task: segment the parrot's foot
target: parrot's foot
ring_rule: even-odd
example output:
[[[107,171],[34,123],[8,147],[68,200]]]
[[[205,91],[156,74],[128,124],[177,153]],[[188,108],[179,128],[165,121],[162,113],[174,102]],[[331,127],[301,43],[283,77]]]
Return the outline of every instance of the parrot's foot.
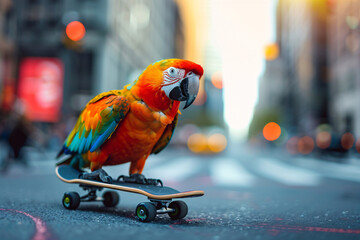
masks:
[[[113,183],[113,181],[112,177],[107,174],[103,169],[99,169],[89,173],[87,172],[81,173],[79,177],[80,178],[82,179],[95,180],[101,181],[107,183]]]
[[[144,175],[140,174],[130,174],[132,175],[128,176],[123,175],[119,176],[117,180],[123,182],[130,183],[134,183],[148,185],[152,185],[156,186],[158,185],[163,186],[163,184],[161,180],[159,179],[147,178],[146,179]]]

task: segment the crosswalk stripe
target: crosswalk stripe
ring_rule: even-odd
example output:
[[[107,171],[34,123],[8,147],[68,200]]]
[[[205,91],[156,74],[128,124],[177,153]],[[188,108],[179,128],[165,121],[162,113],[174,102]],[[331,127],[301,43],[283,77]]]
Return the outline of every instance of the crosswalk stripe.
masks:
[[[274,159],[270,158],[260,158],[256,160],[256,165],[257,165],[256,169],[261,175],[274,181],[279,182],[286,185],[295,186],[315,186],[320,184],[321,178],[319,174],[309,170],[298,168],[300,167],[292,166],[288,165]]]
[[[143,173],[146,177],[155,178],[160,178],[164,181],[181,181],[195,174],[200,171],[201,165],[200,159],[195,157],[178,157],[180,158],[173,159],[168,162],[164,162],[151,168],[145,168]]]
[[[230,158],[219,158],[211,163],[210,169],[211,177],[215,185],[224,186],[233,186],[250,187],[254,185],[257,178],[250,173],[243,167],[232,159]]]
[[[347,164],[334,162],[320,161],[319,159],[307,158],[296,158],[298,159],[294,159],[295,164],[299,167],[311,169],[316,169],[320,171],[322,175],[326,176],[327,177],[339,179],[344,180],[360,182],[360,166],[355,164]]]

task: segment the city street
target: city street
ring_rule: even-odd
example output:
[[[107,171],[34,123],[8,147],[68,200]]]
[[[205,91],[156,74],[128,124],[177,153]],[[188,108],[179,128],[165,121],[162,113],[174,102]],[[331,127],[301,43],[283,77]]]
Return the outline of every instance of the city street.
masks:
[[[218,239],[297,239],[316,240],[360,239],[360,0],[317,0],[312,1],[276,0],[115,0],[38,0],[0,0],[0,240],[61,240],[164,239],[169,240]],[[77,184],[67,184],[80,174],[69,167],[55,173],[56,157],[60,148],[59,160],[81,167],[88,166],[97,171],[102,179],[108,179],[102,168],[115,180],[122,175],[142,173],[148,178],[161,179],[165,186],[178,190],[177,194],[204,196],[182,199],[188,206],[188,214],[183,203],[162,202],[156,205],[144,204],[137,208],[138,203],[156,201],[150,190],[166,195],[173,189],[144,186],[129,189],[130,183],[120,183],[118,187],[132,192],[117,191],[121,201],[116,205],[116,196],[104,189],[95,196],[94,191],[87,192]],[[151,199],[140,194],[146,188]],[[92,184],[105,187],[102,182]],[[97,175],[89,173],[83,178]]]
[[[199,198],[185,199],[189,207],[189,214],[182,220],[173,221],[166,215],[159,215],[152,223],[141,223],[135,217],[134,211],[137,204],[148,200],[143,196],[119,191],[121,198],[119,205],[114,208],[106,208],[100,203],[82,203],[78,210],[65,210],[61,203],[62,196],[65,191],[82,191],[78,186],[61,182],[54,173],[54,162],[51,158],[51,154],[32,154],[28,167],[13,164],[8,173],[0,176],[1,195],[0,200],[0,239],[131,239],[293,239],[360,239],[360,165],[357,159],[350,159],[345,163],[337,163],[315,159],[313,156],[291,158],[283,154],[256,154],[243,150],[236,153],[228,151],[220,155],[193,155],[182,149],[168,149],[162,153],[149,158],[144,173],[147,177],[162,178],[165,184],[180,190],[205,190],[205,196]],[[128,165],[105,168],[113,176],[127,173]]]

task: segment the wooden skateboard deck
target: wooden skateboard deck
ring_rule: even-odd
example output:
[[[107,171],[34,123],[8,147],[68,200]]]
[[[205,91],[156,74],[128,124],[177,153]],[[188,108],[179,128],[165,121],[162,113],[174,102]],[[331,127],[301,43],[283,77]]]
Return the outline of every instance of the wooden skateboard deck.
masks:
[[[135,193],[144,195],[150,199],[161,200],[169,200],[173,199],[178,198],[199,197],[204,195],[204,191],[199,190],[195,191],[187,191],[181,192],[172,188],[164,186],[145,185],[141,184],[131,183],[127,183],[119,181],[115,181],[112,183],[105,183],[100,181],[84,179],[79,179],[80,172],[68,165],[62,165],[56,167],[56,174],[58,178],[67,183],[73,183],[93,186],[97,187],[106,188],[123,191]]]

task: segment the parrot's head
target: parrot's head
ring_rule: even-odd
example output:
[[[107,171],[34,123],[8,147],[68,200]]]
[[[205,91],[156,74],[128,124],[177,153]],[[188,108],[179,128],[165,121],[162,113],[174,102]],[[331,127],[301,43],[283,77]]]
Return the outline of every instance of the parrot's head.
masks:
[[[165,109],[169,107],[173,101],[178,101],[177,107],[181,100],[185,102],[184,109],[190,106],[196,98],[199,89],[200,79],[203,74],[203,68],[199,65],[191,61],[179,59],[166,59],[153,63],[147,67],[134,84],[137,86],[138,95],[150,106],[160,109]]]
[[[195,100],[197,96],[199,89],[200,79],[203,74],[203,68],[199,65],[193,62],[187,60],[175,59],[167,59],[159,62],[159,66],[163,74],[161,88],[169,99],[179,101],[184,101],[186,102],[183,109],[185,109],[191,105]]]

